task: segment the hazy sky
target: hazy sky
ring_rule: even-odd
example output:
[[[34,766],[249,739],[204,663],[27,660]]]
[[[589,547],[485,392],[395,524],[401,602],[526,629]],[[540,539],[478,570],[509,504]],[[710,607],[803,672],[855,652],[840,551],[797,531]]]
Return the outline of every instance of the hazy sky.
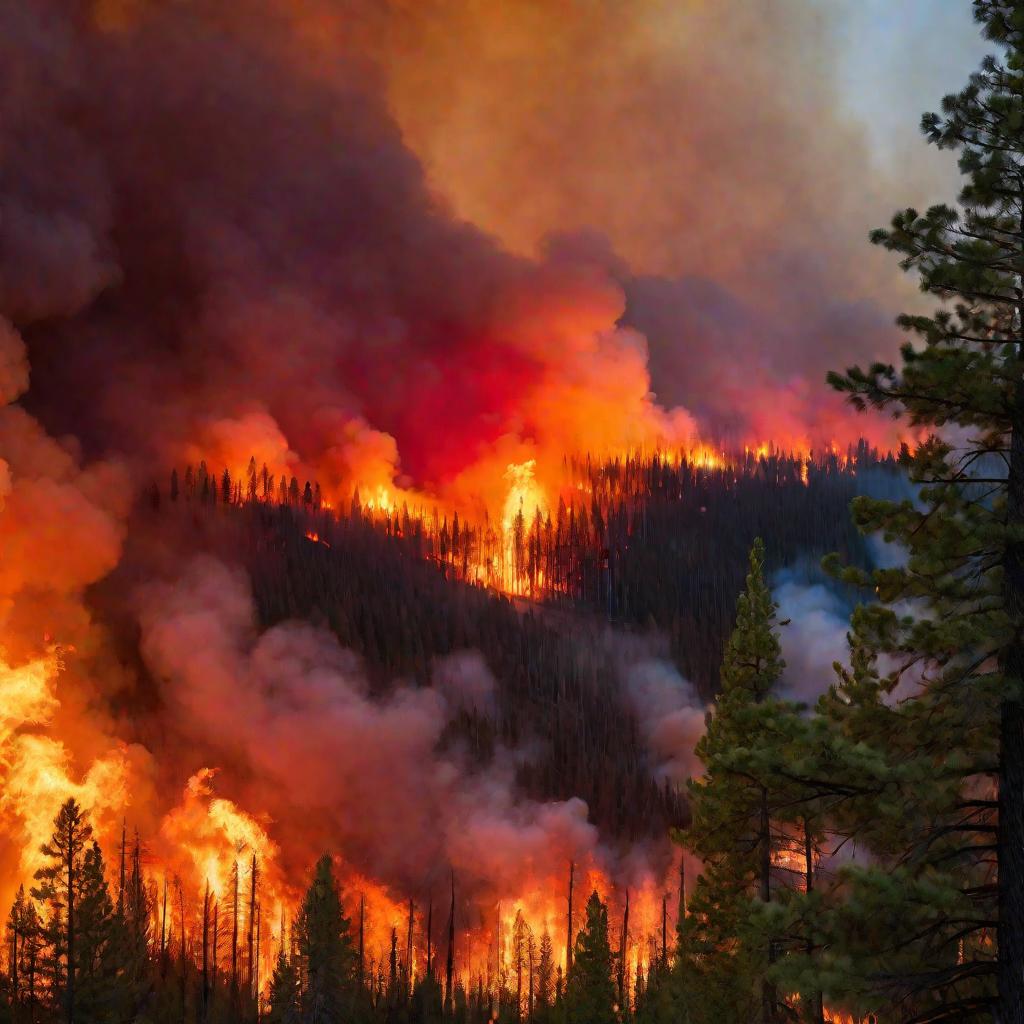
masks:
[[[910,155],[921,159],[922,138],[913,134],[923,112],[937,109],[943,95],[960,89],[992,44],[984,40],[973,20],[970,0],[817,0],[839,8],[837,49],[842,96],[851,109],[867,126],[880,161],[890,169]]]

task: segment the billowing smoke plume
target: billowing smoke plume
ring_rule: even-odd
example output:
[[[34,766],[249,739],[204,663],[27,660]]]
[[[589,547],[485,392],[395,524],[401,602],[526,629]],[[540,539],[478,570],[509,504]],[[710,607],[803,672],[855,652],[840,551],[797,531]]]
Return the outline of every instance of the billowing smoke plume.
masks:
[[[243,468],[252,453],[273,470],[318,478],[325,489],[390,486],[400,470],[422,487],[492,500],[508,463],[538,453],[557,463],[566,450],[606,451],[687,440],[697,427],[683,410],[667,411],[651,401],[645,339],[617,325],[627,301],[619,283],[595,265],[555,254],[541,261],[510,255],[479,230],[454,218],[429,189],[362,58],[347,49],[319,56],[291,4],[134,5],[130,17],[111,19],[109,7],[77,9],[46,1],[3,15],[5,93],[17,92],[17,103],[4,120],[4,148],[11,153],[0,189],[4,212],[0,234],[0,309],[23,330],[33,356],[30,403],[56,431],[73,431],[90,451],[118,450],[137,468],[203,454],[211,463]]]
[[[837,681],[834,663],[848,663],[847,636],[851,607],[848,599],[843,598],[825,582],[799,569],[780,572],[774,581],[773,598],[779,606],[779,618],[787,623],[780,628],[780,642],[786,666],[781,682],[783,695],[788,699],[813,706],[821,694]]]
[[[889,315],[863,303],[837,248],[851,236],[844,162],[861,150],[851,131],[828,117],[824,64],[779,61],[773,40],[811,54],[824,28],[788,8],[758,21],[763,50],[723,64],[701,40],[738,32],[754,18],[739,5],[612,4],[597,17],[567,7],[293,3],[40,3],[3,13],[5,174],[0,185],[0,309],[28,339],[34,368],[29,403],[57,433],[74,432],[90,452],[120,451],[136,469],[197,457],[241,468],[252,454],[276,471],[318,478],[326,490],[413,484],[458,501],[495,501],[507,463],[537,455],[542,478],[566,451],[606,452],[685,441],[699,432],[800,443],[847,439],[853,430],[821,408],[823,367],[884,349]],[[813,111],[794,110],[791,95],[817,96]],[[532,243],[560,231],[538,256]]]
[[[844,4],[783,0],[768,7],[739,0],[621,0],[600,4],[428,2],[388,5],[378,34],[387,62],[389,96],[406,138],[425,162],[432,185],[453,202],[457,211],[523,254],[555,248],[592,259],[621,284],[627,297],[626,321],[647,334],[654,391],[664,403],[684,405],[712,432],[845,441],[850,426],[821,383],[826,370],[893,352],[892,311],[910,299],[886,256],[865,244],[869,228],[888,221],[892,202],[935,202],[948,194],[944,165],[924,158],[925,148],[900,161],[898,185],[877,161],[864,126],[846,114],[837,76]],[[916,112],[900,130],[913,140]],[[341,36],[344,20],[326,21]]]
[[[143,655],[160,681],[170,739],[188,735],[192,754],[226,767],[226,783],[239,804],[265,809],[297,871],[328,844],[338,851],[349,868],[382,881],[395,893],[424,894],[454,869],[461,889],[488,905],[526,893],[558,891],[568,861],[617,873],[614,854],[601,846],[580,800],[542,803],[522,798],[515,789],[515,751],[499,750],[488,767],[471,766],[456,748],[444,749],[445,725],[461,710],[488,711],[492,697],[486,664],[472,652],[441,660],[435,687],[418,689],[396,684],[385,698],[372,697],[358,661],[327,632],[294,622],[257,633],[247,579],[212,560],[202,557],[173,582],[147,585],[140,594]],[[659,706],[669,716],[682,714],[654,663],[642,669],[638,682],[643,694],[666,693]],[[681,730],[666,721],[657,752],[666,757]]]
[[[160,677],[165,742],[196,755],[184,778],[160,760],[160,736],[145,748],[124,744],[122,691],[132,682],[82,595],[118,564],[138,488],[185,460],[241,470],[250,458],[344,498],[353,488],[415,490],[456,506],[501,508],[508,464],[534,458],[542,484],[568,454],[684,444],[700,435],[814,444],[857,432],[818,398],[823,368],[891,346],[885,315],[862,298],[873,278],[845,260],[845,239],[863,234],[847,185],[860,140],[829,116],[821,21],[786,3],[767,15],[741,3],[620,3],[592,6],[221,0],[37,0],[0,7],[0,696],[24,701],[0,726],[0,814],[20,824],[0,853],[4,869],[38,838],[65,792],[79,793],[106,839],[125,801],[156,844],[208,827],[268,854],[271,822],[314,824],[272,857],[303,869],[321,841],[408,891],[422,890],[424,865],[451,865],[476,893],[496,898],[570,858],[608,861],[579,801],[542,805],[516,796],[514,750],[475,772],[442,739],[453,715],[490,713],[494,692],[485,667],[466,653],[437,667],[434,689],[396,686],[384,701],[368,697],[359,665],[322,632],[292,623],[258,636],[244,582],[215,562],[139,589],[145,658]],[[654,714],[639,718],[660,776],[681,780],[703,713],[668,667],[649,659],[628,678],[627,697]],[[25,767],[45,755],[52,768],[43,795],[29,791]],[[757,27],[762,48],[737,60],[736,44]],[[220,766],[234,802],[221,799],[210,765]]]
[[[706,711],[692,685],[681,676],[673,664],[666,660],[650,658],[626,664],[622,667],[624,687],[631,710],[636,717],[644,736],[646,749],[655,760],[654,769],[656,777],[681,786],[689,777],[700,775],[702,768],[693,750],[704,731]]]

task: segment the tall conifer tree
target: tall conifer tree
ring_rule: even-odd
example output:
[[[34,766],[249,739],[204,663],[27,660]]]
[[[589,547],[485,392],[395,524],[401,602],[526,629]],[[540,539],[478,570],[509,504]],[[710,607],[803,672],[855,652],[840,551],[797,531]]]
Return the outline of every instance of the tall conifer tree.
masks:
[[[682,840],[702,860],[703,870],[695,889],[687,939],[691,951],[697,953],[707,985],[722,985],[723,1012],[752,1015],[746,996],[755,988],[760,992],[759,1019],[767,1024],[777,1018],[778,1000],[769,970],[778,955],[774,938],[755,923],[755,904],[768,904],[773,899],[773,805],[783,738],[788,736],[795,706],[779,699],[775,693],[784,665],[776,632],[777,609],[763,575],[764,547],[758,539],[751,550],[745,588],[737,603],[736,624],[726,647],[721,673],[721,691],[696,751],[705,768],[703,777],[690,782],[692,821]]]
[[[304,897],[297,925],[303,979],[301,1007],[303,1024],[332,1024],[336,1021],[350,1020],[358,1003],[357,982],[357,955],[351,938],[349,922],[345,915],[329,854],[324,854],[316,864],[312,882]]]
[[[608,935],[608,919],[607,908],[595,891],[590,897],[586,906],[586,922],[575,942],[573,960],[566,987],[564,1009],[568,1024],[615,1024],[617,1017],[615,985],[612,976],[612,957]]]
[[[1018,0],[974,0],[975,17],[1000,52],[986,59],[963,92],[945,98],[941,113],[923,116],[923,133],[937,147],[956,150],[965,182],[957,205],[903,210],[872,239],[903,257],[902,267],[918,275],[922,290],[943,303],[933,315],[902,315],[899,325],[910,334],[898,365],[876,364],[829,377],[859,408],[874,407],[901,415],[930,438],[905,459],[918,495],[901,503],[858,498],[853,509],[858,526],[904,546],[906,563],[866,577],[848,569],[846,578],[875,588],[880,602],[857,611],[852,624],[859,659],[841,697],[858,701],[851,713],[832,708],[855,731],[858,715],[881,727],[895,747],[880,753],[877,775],[886,798],[872,838],[889,870],[867,868],[851,877],[852,890],[844,911],[866,927],[881,920],[900,923],[887,942],[901,998],[929,1006],[929,1021],[992,1014],[1002,1024],[1024,1023],[1024,290],[1024,5]]]

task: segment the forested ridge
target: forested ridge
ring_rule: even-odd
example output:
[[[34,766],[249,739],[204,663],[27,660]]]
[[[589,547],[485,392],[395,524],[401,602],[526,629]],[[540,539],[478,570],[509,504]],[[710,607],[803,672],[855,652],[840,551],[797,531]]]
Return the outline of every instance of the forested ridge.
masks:
[[[237,868],[227,897],[218,901],[207,887],[200,909],[187,907],[181,885],[147,877],[142,840],[124,836],[112,871],[80,806],[71,798],[61,807],[31,888],[20,888],[5,925],[7,970],[0,977],[0,1020],[17,1022],[201,1022],[291,1024],[314,1022],[520,1022],[617,1022],[628,1003],[636,1020],[654,1020],[670,984],[667,905],[661,935],[632,938],[646,947],[635,973],[624,973],[621,942],[611,940],[607,906],[594,891],[573,916],[573,950],[567,974],[547,932],[536,935],[519,913],[512,923],[507,956],[500,953],[477,975],[462,969],[453,889],[451,907],[410,908],[403,929],[391,928],[390,948],[371,949],[364,927],[364,905],[343,892],[327,853],[311,869],[307,887],[292,919],[269,924],[262,912],[258,863]]]
[[[903,479],[896,460],[863,446],[811,461],[784,455],[743,456],[730,466],[714,468],[656,457],[595,464],[586,459],[567,465],[570,499],[527,531],[520,516],[507,546],[486,538],[488,530],[434,513],[369,510],[354,495],[337,509],[325,507],[315,483],[271,479],[251,461],[246,478],[234,482],[228,472],[186,465],[163,489],[155,488],[142,515],[148,528],[172,537],[188,551],[204,550],[245,567],[263,628],[294,618],[326,624],[344,647],[359,654],[380,691],[401,678],[427,687],[437,659],[467,648],[480,651],[499,685],[495,717],[465,712],[451,732],[485,762],[497,742],[513,750],[528,741],[538,753],[518,769],[523,792],[543,799],[581,797],[604,834],[622,839],[661,835],[685,819],[685,804],[673,789],[656,783],[632,713],[621,698],[620,668],[606,647],[626,631],[656,656],[671,657],[705,701],[715,692],[720,660],[751,540],[777,522],[770,556],[775,566],[815,565],[825,553],[838,550],[858,564],[867,564],[867,551],[845,510],[859,487],[898,491]],[[486,548],[524,569],[522,596],[512,596],[466,578]]]

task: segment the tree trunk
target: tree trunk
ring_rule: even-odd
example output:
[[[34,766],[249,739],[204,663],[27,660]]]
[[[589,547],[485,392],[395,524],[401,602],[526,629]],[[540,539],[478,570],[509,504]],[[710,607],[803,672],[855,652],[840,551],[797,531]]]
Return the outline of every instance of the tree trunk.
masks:
[[[125,893],[126,871],[126,819],[123,819],[120,852],[119,883],[117,905],[117,912],[119,917],[123,916],[125,905],[124,897]]]
[[[167,949],[167,935],[166,931],[167,915],[167,880],[165,875],[163,881],[162,911],[161,916],[160,955],[160,961],[161,977],[166,973]]]
[[[233,1006],[237,999],[238,991],[238,975],[237,971],[238,951],[238,913],[239,881],[238,864],[235,860],[233,871],[233,893],[232,908],[233,918],[231,948],[231,992]]]
[[[619,971],[618,978],[619,1004],[621,1011],[625,1013],[627,1002],[626,982],[627,978],[628,931],[629,923],[629,891],[627,887],[626,891],[619,954]]]
[[[768,810],[767,789],[762,786],[761,793],[760,849],[760,897],[762,902],[769,903],[771,898],[770,880],[771,874],[771,856],[770,821]],[[766,975],[762,982],[762,1024],[774,1024],[775,1018],[776,999],[775,986]],[[767,954],[767,964],[769,969],[775,962],[775,951],[774,944],[770,939]]]
[[[573,897],[574,875],[574,862],[570,862],[568,894],[567,927],[566,978],[572,968],[573,956]]]
[[[19,926],[20,922],[17,920],[12,930],[12,948],[10,966],[10,978],[12,999],[16,1006],[19,994],[18,989],[19,984],[18,973],[18,948]]]
[[[662,903],[661,938],[661,960],[663,966],[667,965],[667,894],[663,894]]]
[[[448,944],[446,970],[445,999],[444,1003],[445,1011],[450,1017],[454,1004],[454,993],[453,989],[454,973],[455,939],[455,890],[453,873],[452,878],[450,915],[448,934]]]
[[[1024,541],[1009,541],[1004,557],[1003,600],[1014,633],[1000,663],[1005,679],[1000,715],[1000,754],[999,758],[997,859],[998,869],[997,986],[998,998],[996,1018],[999,1024],[1024,1024],[1024,702]],[[1018,372],[1013,398],[1008,476],[1006,523],[1012,529],[1024,526],[1024,382]],[[1018,276],[1016,311],[1016,358],[1024,354],[1024,308]],[[1024,238],[1024,210],[1020,210],[1018,228]]]
[[[219,904],[214,897],[213,908],[212,941],[211,956],[211,976],[210,997],[209,1001],[211,1008],[213,1003],[217,984],[217,966],[219,931]]]
[[[426,975],[429,979],[432,975],[432,893],[430,894],[428,905],[426,945]]]
[[[181,988],[180,992],[181,1004],[181,1018],[182,1024],[186,1024],[187,1010],[187,988],[188,966],[187,949],[185,925],[185,908],[183,887],[179,881],[178,886],[180,925],[181,973]]]
[[[1016,632],[1004,654],[1002,667],[1006,680],[1000,716],[998,859],[998,1024],[1024,1024],[1024,707],[1020,692],[1024,678],[1024,638],[1021,634],[1021,624],[1024,620],[1024,541],[1007,544],[1004,566],[1004,604]],[[1018,530],[1024,522],[1024,385],[1019,385],[1015,405],[1007,489],[1007,523]]]
[[[365,899],[362,893],[360,899],[359,940],[358,956],[359,964],[359,971],[360,985],[365,984]]]
[[[805,888],[808,894],[813,893],[814,879],[813,848],[811,830],[809,819],[804,818]],[[818,992],[809,994],[810,1011],[809,1015],[815,1024],[825,1024],[822,994]],[[814,948],[812,939],[809,934],[806,941],[805,950],[810,961],[813,954]]]
[[[257,881],[258,877],[256,857],[254,853],[251,860],[250,887],[250,895],[247,928],[247,967],[248,971],[247,984],[248,988],[252,993],[256,974],[255,953],[255,933],[256,901]]]
[[[67,921],[66,934],[67,944],[66,1015],[68,1024],[74,1024],[74,990],[75,968],[75,887],[76,882],[74,867],[76,853],[73,822],[68,828],[67,859]]]
[[[408,927],[407,936],[407,996],[411,996],[413,985],[413,977],[414,973],[413,968],[414,938],[413,934],[414,930],[414,903],[411,897],[409,903]]]
[[[210,917],[210,893],[209,882],[207,881],[204,897],[202,928],[202,1003],[203,1019],[205,1020],[208,1014],[209,992],[208,940]]]

